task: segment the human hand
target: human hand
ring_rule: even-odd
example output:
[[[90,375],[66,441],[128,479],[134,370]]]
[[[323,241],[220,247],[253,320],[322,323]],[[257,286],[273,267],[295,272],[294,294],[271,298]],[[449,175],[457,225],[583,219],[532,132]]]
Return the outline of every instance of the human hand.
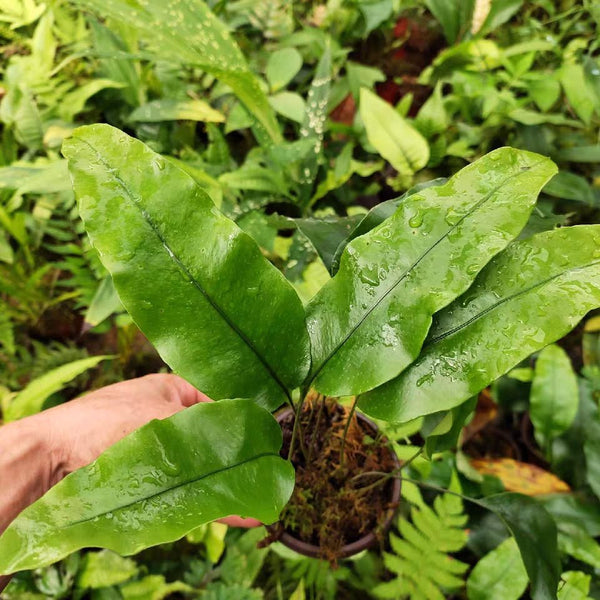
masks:
[[[0,427],[0,480],[11,481],[11,486],[3,487],[0,493],[0,534],[20,512],[68,474],[91,463],[107,448],[153,419],[165,419],[195,403],[212,401],[180,377],[166,374],[154,374],[104,387],[87,395],[21,420]],[[255,520],[232,516],[220,520],[225,524],[242,527],[253,527],[261,524]],[[8,578],[0,576],[0,592],[8,582]]]
[[[104,387],[77,399],[38,414],[36,418],[44,422],[42,428],[50,433],[49,445],[53,450],[54,474],[51,482],[52,486],[69,473],[92,462],[107,448],[153,419],[164,419],[199,402],[211,402],[209,398],[179,376],[168,374],[154,374]],[[225,524],[242,527],[253,527],[259,525],[259,521],[232,516],[220,520]]]

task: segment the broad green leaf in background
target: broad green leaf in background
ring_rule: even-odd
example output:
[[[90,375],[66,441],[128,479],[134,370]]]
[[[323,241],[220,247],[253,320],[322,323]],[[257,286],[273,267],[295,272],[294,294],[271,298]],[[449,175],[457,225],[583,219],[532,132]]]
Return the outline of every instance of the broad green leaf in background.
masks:
[[[562,66],[560,72],[560,80],[568,100],[572,109],[583,122],[589,125],[595,109],[600,106],[592,88],[588,86],[582,64],[568,63]]]
[[[129,117],[130,120],[136,122],[156,122],[180,120],[185,120],[209,122],[224,122],[225,118],[223,114],[213,108],[206,102],[198,99],[192,100],[183,100],[161,99],[150,102],[139,107],[134,110]]]
[[[283,89],[296,75],[302,66],[303,61],[302,56],[295,48],[290,47],[277,50],[270,54],[267,64],[265,74],[268,82],[273,93]]]
[[[61,119],[68,122],[72,121],[76,115],[83,110],[88,99],[100,91],[107,89],[116,89],[124,87],[124,84],[106,79],[97,78],[75,88],[75,89],[64,95],[58,108],[58,113]]]
[[[366,88],[362,88],[360,95],[360,114],[365,126],[368,140],[378,153],[390,163],[398,172],[401,177],[408,177],[425,166],[429,159],[429,147],[426,140],[413,126],[406,122],[394,108],[378,96]]]
[[[83,328],[86,330],[94,327],[102,322],[118,310],[122,310],[122,306],[116,291],[110,275],[108,275],[100,282],[84,317],[84,324]]]
[[[561,551],[584,563],[588,564],[595,569],[600,569],[600,545],[591,535],[587,533],[586,529],[572,524],[559,523],[558,536],[558,546]]]
[[[515,493],[503,493],[476,500],[478,504],[487,508],[500,517],[515,538],[531,583],[531,594],[532,600],[555,600],[557,588],[560,576],[560,562],[557,547],[557,534],[555,522],[550,515],[539,502],[530,497]]]
[[[582,415],[584,438],[583,446],[586,464],[586,469],[585,476],[590,486],[597,497],[600,498],[600,412],[596,398],[595,399],[596,391],[589,380],[580,379],[580,408]],[[587,524],[584,528],[588,529]]]
[[[102,361],[113,357],[104,355],[90,357],[74,361],[56,368],[33,380],[20,392],[15,396],[6,409],[3,416],[6,423],[35,414],[41,410],[45,401],[53,394],[59,391],[68,383],[81,374],[94,367]]]
[[[560,586],[558,591],[557,600],[592,600],[588,595],[591,581],[591,575],[585,573],[580,571],[567,571],[562,574],[561,577],[563,581]]]
[[[425,0],[425,4],[439,22],[442,27],[445,37],[449,44],[453,44],[465,34],[470,28],[474,4],[476,0]]]
[[[67,161],[63,160],[57,160],[41,166],[22,163],[13,163],[12,165],[0,168],[0,188],[4,188],[16,190],[20,193],[45,194],[62,192],[71,190],[72,188],[68,173]]]
[[[395,377],[416,358],[430,326],[433,314],[467,289],[481,268],[517,235],[525,224],[539,191],[556,169],[551,161],[536,154],[502,147],[463,169],[442,186],[428,188],[408,197],[391,217],[365,235],[355,239],[344,250],[337,275],[320,290],[307,307],[307,320],[312,342],[312,363],[311,380],[320,392],[334,396],[362,393]]]
[[[128,583],[120,587],[120,596],[125,600],[162,600],[178,593],[190,593],[193,589],[188,585],[180,581],[167,582],[164,575],[148,575],[141,579]]]
[[[306,111],[306,105],[304,99],[298,94],[294,92],[283,91],[268,97],[269,103],[277,113],[287,118],[296,122],[303,123]]]
[[[249,68],[245,58],[226,27],[201,0],[174,0],[167,2],[160,0],[150,0],[142,5],[124,0],[72,0],[73,4],[96,10],[100,16],[127,23],[139,31],[140,37],[156,54],[158,60],[194,65],[213,75],[229,86],[261,125],[261,131],[257,133],[262,144],[267,142],[264,132],[272,142],[281,142],[282,138],[275,116],[256,77]]]
[[[419,416],[452,408],[474,395],[535,351],[559,339],[569,332],[589,310],[600,306],[600,225],[587,225],[559,229],[539,234],[527,240],[514,243],[483,270],[473,285],[464,295],[438,314],[419,358],[398,377],[361,397],[360,408],[368,414],[391,421],[404,422]]]
[[[560,171],[544,188],[544,193],[555,197],[582,202],[591,205],[597,204],[593,190],[585,178],[577,174],[566,171]]]
[[[519,600],[527,587],[528,577],[516,542],[513,537],[509,537],[496,548],[479,560],[467,579],[467,596],[469,600]]]
[[[78,572],[76,584],[78,588],[85,589],[96,589],[110,586],[120,584],[130,579],[139,572],[139,568],[134,560],[122,557],[108,550],[102,550],[98,552],[89,552],[85,554]]]
[[[556,159],[563,161],[594,163],[600,162],[600,144],[595,145],[567,147],[561,149],[556,152]]]
[[[113,445],[92,464],[69,475],[39,500],[21,513],[0,538],[0,573],[4,574],[47,565],[78,549],[91,546],[109,549],[122,555],[134,554],[147,547],[176,540],[202,524],[229,515],[239,515],[256,518],[265,523],[273,523],[288,500],[294,486],[294,471],[290,463],[278,456],[282,440],[281,429],[273,417],[250,400],[225,400],[220,402],[198,404],[162,421],[155,420]]]
[[[539,354],[535,367],[535,373],[532,383],[530,399],[530,415],[536,439],[542,448],[547,448],[552,439],[564,432],[570,427],[576,417],[579,400],[579,394],[576,374],[573,370],[569,357],[563,349],[556,345],[552,344],[543,349]]]
[[[64,153],[68,158],[81,214],[91,239],[107,269],[112,275],[115,287],[124,306],[167,363],[178,373],[213,398],[250,397],[272,410],[284,402],[290,390],[300,384],[308,368],[309,354],[303,307],[296,293],[280,272],[265,259],[254,241],[219,211],[192,178],[139,141],[108,125],[93,125],[81,128],[64,144]]]
[[[316,68],[315,74],[308,92],[306,111],[300,133],[301,138],[308,138],[314,141],[313,151],[302,162],[300,168],[301,185],[300,194],[300,204],[305,207],[311,199],[314,181],[318,171],[319,159],[323,151],[323,141],[325,130],[325,124],[328,112],[328,105],[331,86],[332,69],[331,50],[328,42]]]
[[[501,25],[506,22],[516,13],[517,13],[523,4],[523,0],[476,0],[475,5],[488,5],[489,7],[486,17],[482,24],[472,33],[477,33],[481,36],[486,35],[494,30]]]
[[[313,218],[302,218],[293,220],[295,225],[309,240],[319,255],[326,267],[331,273],[331,266],[334,255],[340,243],[345,240],[353,228],[361,218],[360,216],[324,218],[319,219]]]

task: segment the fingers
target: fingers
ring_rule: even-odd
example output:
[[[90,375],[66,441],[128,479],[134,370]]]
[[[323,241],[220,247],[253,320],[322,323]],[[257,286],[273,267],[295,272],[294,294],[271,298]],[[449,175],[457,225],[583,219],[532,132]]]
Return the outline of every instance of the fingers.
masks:
[[[257,527],[262,525],[260,521],[250,518],[244,518],[237,516],[229,516],[217,521],[232,527],[251,528]]]
[[[182,405],[188,407],[201,402],[213,402],[210,398],[198,390],[184,379],[176,375],[165,375],[164,377],[168,378],[168,383],[176,392]]]

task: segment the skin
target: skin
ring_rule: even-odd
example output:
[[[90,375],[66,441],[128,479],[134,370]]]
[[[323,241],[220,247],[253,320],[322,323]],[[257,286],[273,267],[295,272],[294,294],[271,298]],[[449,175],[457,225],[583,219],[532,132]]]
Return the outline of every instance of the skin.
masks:
[[[91,463],[107,448],[153,419],[164,419],[199,402],[212,401],[179,376],[165,374],[154,374],[108,386],[80,398],[24,419],[0,427],[0,531],[0,535],[21,511],[39,498],[68,474]],[[232,516],[221,521],[230,526],[251,527],[259,525],[258,521]],[[8,583],[10,576],[0,576],[0,593]],[[7,481],[11,485],[1,485]]]

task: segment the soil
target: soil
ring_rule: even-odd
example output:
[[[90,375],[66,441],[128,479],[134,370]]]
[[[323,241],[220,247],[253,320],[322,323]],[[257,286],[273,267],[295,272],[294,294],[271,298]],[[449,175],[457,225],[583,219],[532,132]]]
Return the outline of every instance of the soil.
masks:
[[[397,462],[385,439],[380,436],[365,422],[360,421],[352,414],[345,441],[343,461],[339,461],[349,410],[334,399],[315,397],[304,403],[300,421],[303,444],[295,443],[292,462],[296,470],[296,483],[292,498],[282,513],[279,528],[304,542],[320,547],[321,557],[334,563],[342,547],[356,541],[374,530],[383,541],[383,524],[394,507],[391,502],[394,479],[375,474],[356,478],[359,474],[390,472],[397,468]],[[281,421],[284,439],[281,455],[288,458],[295,415],[291,413]]]

